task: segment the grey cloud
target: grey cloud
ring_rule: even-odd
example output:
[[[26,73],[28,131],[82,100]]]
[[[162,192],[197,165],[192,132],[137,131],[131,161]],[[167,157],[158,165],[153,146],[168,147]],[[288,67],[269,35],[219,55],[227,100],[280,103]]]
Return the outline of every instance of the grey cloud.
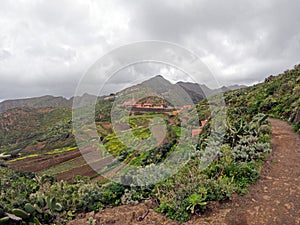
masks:
[[[279,73],[299,63],[300,41],[300,2],[296,0],[287,1],[277,0],[267,0],[263,1],[253,0],[238,1],[234,0],[220,1],[210,0],[184,0],[180,1],[166,0],[135,0],[131,1],[115,0],[110,1],[102,0],[97,1],[89,0],[18,1],[3,0],[0,4],[0,99],[48,94],[72,96],[80,78],[95,61],[110,50],[127,43],[152,39],[174,42],[194,51],[213,71],[220,85],[229,85],[234,83],[251,84],[263,80],[265,76]],[[142,80],[161,72],[162,66],[145,65],[121,70],[115,79],[110,80],[106,88],[108,93],[123,87],[136,80]],[[99,82],[106,82],[107,73],[95,74]],[[150,48],[146,51],[154,58],[160,56],[160,52]],[[166,76],[187,79],[179,71],[171,75],[166,72]],[[131,49],[130,54],[139,54],[138,49]],[[120,58],[128,56],[125,52]]]
[[[8,51],[4,49],[1,49],[0,52],[0,61],[2,61],[10,57],[11,55],[12,54]]]
[[[274,67],[280,69],[290,67],[299,61],[298,51],[299,53],[300,29],[300,15],[298,12],[300,8],[300,1],[292,1],[286,2],[277,0],[261,1],[232,1],[184,1],[188,3],[181,7],[177,7],[173,1],[139,1],[134,11],[133,15],[132,26],[137,26],[136,30],[142,30],[146,37],[177,42],[196,50],[199,55],[204,57],[210,54],[214,55],[221,65],[220,68],[221,71],[233,66],[252,66],[246,62],[254,61],[258,64],[256,72],[245,74],[238,74],[238,70],[230,75],[229,80],[240,82],[240,76],[257,79],[267,75],[261,72],[273,73]],[[261,71],[260,63],[264,63],[269,69]],[[213,61],[211,66],[218,66]],[[269,63],[269,61],[273,61],[273,65]],[[280,62],[280,66],[274,64]],[[277,69],[277,73],[282,71]]]

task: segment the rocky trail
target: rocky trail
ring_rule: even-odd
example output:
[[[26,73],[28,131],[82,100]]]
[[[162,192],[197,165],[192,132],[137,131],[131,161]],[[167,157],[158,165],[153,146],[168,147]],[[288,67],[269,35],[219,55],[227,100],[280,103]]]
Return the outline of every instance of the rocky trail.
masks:
[[[295,133],[287,123],[276,119],[270,119],[272,127],[272,138],[271,142],[273,151],[271,155],[264,165],[260,179],[250,187],[248,195],[243,196],[233,195],[229,202],[221,203],[216,203],[203,215],[199,216],[195,216],[184,225],[214,224],[219,225],[272,225],[276,224],[281,225],[293,225],[300,224],[300,135]],[[136,206],[127,206],[129,205],[106,209],[99,213],[92,213],[86,214],[73,221],[69,222],[69,225],[75,225],[86,224],[87,219],[91,216],[96,219],[96,224],[107,225],[158,225],[162,224],[173,225],[179,224],[174,221],[168,220],[165,216],[153,211],[154,203],[150,201]]]

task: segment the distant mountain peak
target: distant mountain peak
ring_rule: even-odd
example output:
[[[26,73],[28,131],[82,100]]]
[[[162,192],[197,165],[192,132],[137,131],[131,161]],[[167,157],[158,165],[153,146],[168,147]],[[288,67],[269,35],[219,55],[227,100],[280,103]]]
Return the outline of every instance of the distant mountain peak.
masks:
[[[171,82],[162,76],[164,75],[159,75],[161,74],[154,76],[147,80],[143,82],[143,83],[147,82],[146,83],[150,81],[165,82],[166,82],[170,83]]]
[[[169,96],[181,98],[183,95],[188,94],[194,103],[198,103],[198,102],[212,94],[222,91],[223,92],[236,89],[245,88],[246,86],[242,85],[238,85],[224,86],[218,89],[211,89],[205,85],[196,83],[189,82],[179,81],[175,84],[172,83],[161,74],[158,74],[141,83],[119,91],[116,95],[120,95],[120,93],[130,93],[135,91],[140,88],[140,89],[145,91],[146,89],[153,90],[159,94],[164,94],[165,96]],[[38,97],[19,99],[11,100],[7,100],[0,102],[0,113],[4,112],[10,109],[16,108],[29,107],[33,108],[54,107],[56,108],[61,107],[71,107],[75,98],[79,105],[91,103],[95,101],[96,96],[86,93],[81,96],[76,96],[69,99],[61,96],[56,96],[46,95]]]
[[[140,84],[143,85],[145,88],[149,88],[155,90],[159,93],[161,93],[168,92],[171,87],[172,87],[172,83],[166,79],[161,75],[157,75],[147,80]]]
[[[55,97],[50,95],[46,95],[44,96],[29,98],[11,100],[7,100],[0,103],[0,113],[4,112],[10,109],[17,108],[27,107],[34,108],[55,107],[66,107],[71,106],[71,102],[65,98],[61,96]]]

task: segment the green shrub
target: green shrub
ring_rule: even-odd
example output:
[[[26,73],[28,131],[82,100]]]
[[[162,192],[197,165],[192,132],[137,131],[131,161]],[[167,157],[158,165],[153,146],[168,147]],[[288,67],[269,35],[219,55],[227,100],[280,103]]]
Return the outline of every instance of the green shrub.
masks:
[[[233,149],[232,151],[232,155],[235,161],[248,162],[252,161],[253,160],[259,160],[265,159],[266,155],[271,152],[271,148],[269,143],[262,143],[258,142],[258,138],[250,135],[249,136],[245,136],[241,138],[241,139],[238,143]]]
[[[295,124],[294,129],[295,131],[299,133],[300,133],[300,121],[299,121]]]
[[[121,202],[121,198],[125,191],[125,187],[123,185],[115,183],[111,183],[101,190],[101,201],[104,205],[111,206],[116,206],[120,204]]]

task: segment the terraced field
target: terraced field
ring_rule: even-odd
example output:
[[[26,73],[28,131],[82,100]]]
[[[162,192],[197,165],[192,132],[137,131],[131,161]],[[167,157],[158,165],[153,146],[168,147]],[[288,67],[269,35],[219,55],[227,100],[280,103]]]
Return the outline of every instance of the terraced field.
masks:
[[[31,172],[35,172],[41,175],[44,174],[55,176],[59,180],[72,181],[75,176],[87,176],[92,179],[99,180],[103,178],[98,173],[105,173],[109,174],[113,171],[118,170],[119,166],[118,160],[124,161],[127,164],[140,164],[138,157],[146,158],[149,146],[146,144],[141,144],[137,150],[131,139],[143,141],[149,139],[155,139],[156,144],[153,146],[160,147],[165,143],[169,142],[170,137],[177,135],[179,127],[171,125],[169,130],[171,131],[172,135],[163,133],[163,125],[160,125],[168,120],[168,115],[163,115],[159,121],[155,121],[152,115],[148,115],[133,116],[129,121],[129,125],[123,127],[121,122],[115,129],[119,130],[118,135],[112,131],[112,125],[107,122],[97,122],[97,130],[100,137],[104,137],[104,145],[106,149],[112,156],[104,156],[102,151],[95,154],[100,154],[100,156],[94,155],[95,153],[89,146],[81,148],[81,152],[77,147],[68,147],[60,148],[44,152],[42,151],[30,154],[30,149],[26,147],[26,151],[21,151],[24,155],[21,157],[8,161],[7,165],[17,170]],[[88,134],[93,131],[86,129],[83,133],[83,135],[90,135]],[[174,127],[177,127],[176,132],[174,131]],[[151,137],[153,132],[156,136]],[[160,139],[161,135],[165,138]],[[86,159],[89,159],[89,165]]]
[[[113,161],[113,157],[109,157],[102,159],[96,160],[89,165],[83,157],[81,153],[78,148],[74,150],[62,153],[52,154],[43,154],[18,160],[13,160],[7,163],[9,166],[17,170],[24,171],[32,172],[36,172],[41,175],[44,174],[56,176],[58,180],[72,181],[74,176],[86,176],[95,178],[98,177],[98,173],[94,169],[98,171],[103,170],[107,166]]]

